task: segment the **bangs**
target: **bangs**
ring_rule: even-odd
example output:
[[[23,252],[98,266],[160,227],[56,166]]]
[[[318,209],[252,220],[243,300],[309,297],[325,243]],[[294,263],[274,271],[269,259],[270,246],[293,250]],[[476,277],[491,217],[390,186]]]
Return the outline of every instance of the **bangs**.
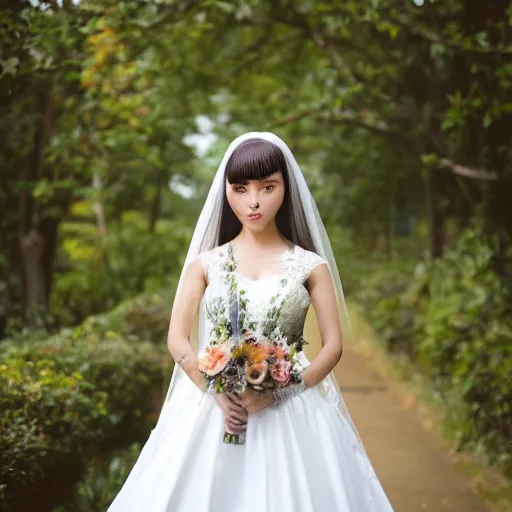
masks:
[[[286,163],[285,158],[282,152],[278,147],[271,143],[261,139],[250,139],[239,145],[233,152],[226,165],[225,176],[230,184],[246,184],[250,180],[261,180],[277,172],[286,173]]]

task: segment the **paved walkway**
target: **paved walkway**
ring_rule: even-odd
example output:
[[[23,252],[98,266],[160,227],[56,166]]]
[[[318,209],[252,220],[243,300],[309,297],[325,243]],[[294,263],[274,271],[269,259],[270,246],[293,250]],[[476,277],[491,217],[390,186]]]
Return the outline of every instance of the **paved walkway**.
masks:
[[[355,347],[346,342],[343,357],[335,371],[350,413],[357,427],[377,475],[396,512],[488,512],[479,496],[473,491],[467,478],[456,469],[443,442],[436,433],[425,428],[419,415],[406,396],[390,378],[376,372]]]

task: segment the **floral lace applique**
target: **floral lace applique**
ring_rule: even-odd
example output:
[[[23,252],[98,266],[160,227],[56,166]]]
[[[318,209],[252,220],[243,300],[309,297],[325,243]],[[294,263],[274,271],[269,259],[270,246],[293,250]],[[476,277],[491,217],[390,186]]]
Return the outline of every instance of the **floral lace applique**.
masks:
[[[240,309],[239,328],[253,332],[256,336],[269,337],[286,336],[289,343],[304,344],[302,334],[305,320],[310,301],[309,293],[304,285],[311,271],[325,260],[317,254],[297,246],[283,254],[280,263],[279,279],[264,279],[257,281],[237,278],[236,268],[237,264],[230,244],[205,252],[200,256],[207,269],[210,290],[207,295],[207,307],[209,320],[212,325],[211,338],[216,337],[226,332],[213,329],[214,318],[218,323],[219,315],[223,315],[225,322],[229,321],[229,296],[238,289],[239,311]]]

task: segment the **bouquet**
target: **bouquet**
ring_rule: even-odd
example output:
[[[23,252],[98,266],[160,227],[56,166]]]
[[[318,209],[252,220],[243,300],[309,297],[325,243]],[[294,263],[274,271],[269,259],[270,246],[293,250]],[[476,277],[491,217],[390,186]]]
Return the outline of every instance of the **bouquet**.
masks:
[[[199,358],[199,369],[207,380],[209,388],[219,392],[241,396],[248,387],[259,392],[287,386],[301,381],[301,373],[302,368],[296,356],[299,348],[297,343],[288,344],[285,338],[277,339],[259,339],[247,332],[241,339],[230,337],[224,341],[211,341],[206,348],[203,356]],[[245,440],[245,434],[236,435],[225,431],[224,436],[224,442],[230,444],[243,444]]]
[[[259,322],[252,321],[248,312],[247,291],[241,287],[234,271],[237,267],[233,245],[228,247],[228,258],[223,267],[225,271],[224,277],[227,288],[227,300],[222,296],[215,297],[206,303],[206,316],[213,326],[211,338],[199,360],[199,369],[205,377],[211,390],[240,397],[248,387],[260,392],[290,385],[301,381],[302,368],[298,354],[306,342],[302,335],[297,333],[288,338],[281,330],[279,320],[284,302],[280,292],[270,298],[270,305],[265,318]],[[225,431],[224,442],[230,444],[244,444],[245,434],[236,435]],[[261,333],[261,339],[253,333]]]

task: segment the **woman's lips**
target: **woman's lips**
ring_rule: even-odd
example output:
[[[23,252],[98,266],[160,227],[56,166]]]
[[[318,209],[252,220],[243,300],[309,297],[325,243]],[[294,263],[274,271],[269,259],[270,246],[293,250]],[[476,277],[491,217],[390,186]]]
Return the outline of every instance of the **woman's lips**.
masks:
[[[263,216],[260,214],[250,214],[248,217],[249,220],[257,220]]]

